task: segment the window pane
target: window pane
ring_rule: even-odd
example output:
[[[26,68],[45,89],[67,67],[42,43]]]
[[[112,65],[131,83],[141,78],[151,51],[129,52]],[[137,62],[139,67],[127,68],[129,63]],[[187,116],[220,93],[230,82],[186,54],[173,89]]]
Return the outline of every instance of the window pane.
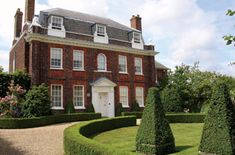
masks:
[[[52,95],[51,93],[52,97],[52,100],[51,98],[52,102],[52,107],[61,107],[62,105],[62,86],[58,85],[52,85],[52,89],[51,87],[52,91]]]
[[[135,73],[142,74],[142,59],[140,58],[135,58]]]
[[[140,37],[141,37],[140,33],[138,33],[134,32],[134,42],[136,43],[140,43]]]
[[[83,65],[84,57],[83,51],[77,51],[77,50],[73,52],[73,65],[75,69],[79,69],[82,70],[83,69]]]
[[[59,17],[52,16],[52,28],[55,29],[61,30],[62,28],[62,19],[63,18]]]
[[[128,87],[120,86],[122,87],[119,87],[120,101],[121,104],[122,102],[122,106],[128,106]]]
[[[84,105],[84,101],[83,103],[84,97],[83,86],[74,86],[73,101],[74,105],[77,107],[83,107]]]
[[[126,56],[119,56],[119,71],[122,72],[127,72],[127,61]]]
[[[56,48],[51,48],[51,68],[62,68],[62,49]]]
[[[136,100],[139,105],[140,106],[144,106],[143,99],[143,88],[141,87],[136,87]]]
[[[99,54],[98,57],[98,70],[106,70],[106,59],[104,55],[103,54]]]
[[[97,35],[100,36],[105,36],[105,27],[100,25],[97,25]]]

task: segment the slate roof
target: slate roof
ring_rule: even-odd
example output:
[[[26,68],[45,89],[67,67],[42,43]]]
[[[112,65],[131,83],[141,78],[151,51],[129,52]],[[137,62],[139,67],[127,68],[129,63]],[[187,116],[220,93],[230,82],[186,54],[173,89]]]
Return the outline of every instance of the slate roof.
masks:
[[[155,68],[158,69],[162,69],[169,70],[169,68],[160,63],[156,61],[155,62]]]
[[[133,31],[131,30],[139,31],[134,29],[133,29],[117,22],[108,18],[101,17],[89,14],[74,11],[58,8],[52,8],[54,9],[50,9],[42,11],[40,12],[47,13],[49,15],[56,15],[66,17],[64,18],[79,20],[84,22],[95,23],[105,24],[105,25],[116,28],[128,31]]]

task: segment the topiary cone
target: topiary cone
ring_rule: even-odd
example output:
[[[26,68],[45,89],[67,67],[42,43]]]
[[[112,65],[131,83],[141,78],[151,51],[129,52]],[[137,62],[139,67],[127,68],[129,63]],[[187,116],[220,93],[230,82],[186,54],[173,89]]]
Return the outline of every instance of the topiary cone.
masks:
[[[140,152],[146,154],[153,154],[162,155],[174,152],[175,150],[175,146],[174,137],[168,122],[165,116],[165,112],[164,112],[162,103],[161,102],[159,91],[157,88],[150,88],[148,92],[146,103],[147,101],[146,106],[144,110],[141,123],[137,133],[136,142],[136,148],[137,152]]]
[[[220,83],[215,86],[210,102],[210,107],[208,111],[208,113],[205,119],[204,124],[201,140],[199,148],[199,154],[207,154],[228,155],[234,155],[235,153],[235,118],[233,106],[230,97],[228,90],[225,84],[224,83]]]

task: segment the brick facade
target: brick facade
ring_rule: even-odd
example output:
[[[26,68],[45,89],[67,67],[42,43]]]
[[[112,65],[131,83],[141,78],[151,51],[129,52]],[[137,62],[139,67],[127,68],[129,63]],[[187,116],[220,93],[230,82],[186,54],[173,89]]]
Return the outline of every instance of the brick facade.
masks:
[[[54,84],[59,84],[63,85],[64,99],[64,105],[73,99],[73,85],[77,84],[84,85],[85,99],[85,105],[91,104],[91,95],[86,95],[91,93],[91,83],[102,77],[105,77],[117,84],[117,87],[115,87],[115,103],[119,103],[119,86],[128,86],[129,90],[129,104],[133,103],[135,100],[135,87],[139,86],[144,87],[144,92],[146,97],[148,87],[154,86],[155,82],[154,63],[154,56],[143,56],[131,54],[120,52],[107,51],[103,50],[63,45],[55,44],[50,44],[41,42],[33,41],[30,46],[30,63],[29,72],[32,79],[32,84],[38,84],[45,83],[49,85]],[[50,69],[50,48],[61,48],[63,52],[63,70]],[[84,50],[84,71],[73,71],[73,50]],[[107,61],[107,72],[97,72],[97,56],[100,52],[106,55]],[[118,56],[120,55],[127,56],[128,67],[128,74],[123,74],[119,73],[118,66]],[[142,58],[143,70],[143,75],[135,75],[134,70],[134,57],[138,57]]]

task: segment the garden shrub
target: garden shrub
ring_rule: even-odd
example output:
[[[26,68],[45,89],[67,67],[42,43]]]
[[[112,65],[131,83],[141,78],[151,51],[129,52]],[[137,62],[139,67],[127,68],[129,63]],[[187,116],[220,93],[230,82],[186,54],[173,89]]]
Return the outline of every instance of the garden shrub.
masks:
[[[167,154],[171,153],[175,151],[175,146],[174,137],[168,122],[165,116],[165,114],[162,103],[161,102],[159,91],[157,88],[150,88],[148,92],[148,94],[146,102],[147,102],[144,110],[141,123],[139,128],[137,132],[136,141],[136,150],[139,152],[146,154],[155,154],[160,155]]]
[[[223,83],[218,83],[214,88],[210,103],[210,107],[208,111],[208,113],[205,119],[205,123],[203,129],[199,150],[202,153],[210,154],[227,155],[231,155],[235,154],[235,115],[232,103],[230,97],[229,92],[225,84]]]
[[[25,102],[23,102],[22,108],[23,116],[29,118],[29,117],[33,117],[46,116],[51,114],[51,105],[49,97],[48,87],[44,84],[42,84],[38,86],[33,86],[31,90],[26,94],[26,97]]]
[[[91,103],[92,104],[88,104],[86,107],[85,112],[91,112],[89,113],[94,112],[95,112],[93,104]]]
[[[183,107],[181,98],[177,89],[173,87],[166,87],[166,89],[165,87],[161,93],[161,97],[164,108],[166,112],[183,112]]]
[[[21,115],[21,103],[23,99],[23,95],[25,92],[25,91],[22,87],[17,84],[18,85],[15,85],[13,80],[12,80],[9,87],[8,86],[9,92],[8,90],[8,95],[3,98],[0,97],[0,117],[14,117],[12,118],[20,117]]]
[[[78,155],[76,154],[83,155],[135,155],[136,153],[129,152],[120,150],[111,146],[104,144],[102,144],[94,140],[87,138],[96,134],[114,129],[131,126],[135,126],[136,124],[136,118],[132,116],[128,116],[130,117],[120,117],[104,119],[96,120],[91,121],[78,124],[65,129],[64,132],[64,150],[65,154],[70,155]]]
[[[115,104],[115,116],[121,116],[122,114],[121,113],[123,112],[122,103],[119,103]]]
[[[0,73],[0,97],[5,97],[7,94],[9,85],[10,85],[12,79],[16,85],[17,85],[17,84],[21,86],[22,88],[23,89],[27,91],[30,89],[30,78],[28,74],[23,72],[16,72],[12,74],[4,73]]]
[[[205,114],[199,113],[174,113],[172,114],[166,114],[166,119],[167,119],[169,123],[202,123],[204,122]],[[144,112],[122,112],[122,116],[136,116],[137,118],[141,118],[143,113]]]
[[[137,112],[141,111],[141,107],[140,109],[138,102],[135,100],[131,105],[131,111],[133,112]]]
[[[65,112],[66,114],[75,113],[75,110],[74,105],[72,101],[68,102],[65,106]]]
[[[47,116],[28,118],[0,118],[0,129],[12,129],[29,128],[36,127],[54,124],[59,123],[71,122],[80,121],[84,121],[101,118],[101,114],[99,113],[75,113],[71,114],[64,114]]]

